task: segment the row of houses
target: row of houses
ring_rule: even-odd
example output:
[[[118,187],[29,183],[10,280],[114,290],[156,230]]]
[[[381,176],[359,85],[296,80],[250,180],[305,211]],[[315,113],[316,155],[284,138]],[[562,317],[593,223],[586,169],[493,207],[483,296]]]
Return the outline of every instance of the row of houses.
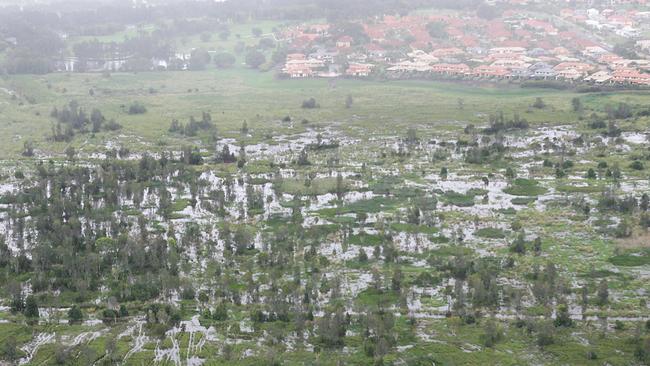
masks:
[[[287,55],[286,62],[281,72],[291,78],[301,78],[318,77],[331,78],[345,75],[355,77],[366,77],[371,74],[374,64],[350,62],[344,70],[341,65],[333,63],[333,60],[327,61],[313,57],[307,57],[305,54],[296,53]]]
[[[645,86],[650,86],[650,74],[642,73],[635,69],[630,68],[617,70],[610,72],[601,70],[592,73],[575,68],[553,68],[533,65],[526,69],[524,73],[522,70],[514,70],[499,66],[487,65],[480,65],[473,68],[465,64],[447,64],[441,63],[415,69],[405,69],[398,66],[393,66],[387,69],[388,71],[399,72],[408,72],[412,71],[423,72],[428,72],[436,74],[461,76],[462,77],[473,76],[471,77],[506,79],[532,79],[555,80],[562,80],[574,82],[583,81],[599,84],[611,83],[640,85]]]
[[[498,78],[508,78],[555,79],[573,81],[585,80],[598,83],[613,82],[647,84],[646,72],[650,72],[650,62],[646,59],[626,59],[609,51],[608,46],[600,44],[592,37],[556,24],[551,16],[540,19],[512,10],[506,10],[500,18],[488,20],[478,18],[470,12],[459,12],[455,14],[424,16],[385,16],[360,22],[367,37],[363,39],[339,34],[335,36],[329,33],[330,28],[304,42],[304,32],[313,32],[307,28],[296,28],[299,41],[289,38],[289,47],[299,51],[317,48],[317,52],[305,51],[306,60],[313,59],[321,60],[325,69],[334,65],[351,64],[348,70],[338,70],[341,75],[366,75],[377,69],[395,73],[424,72]],[[320,64],[314,67],[302,61],[295,65],[288,59],[284,69],[292,77],[334,76],[337,72],[323,71]],[[426,30],[431,21],[444,24],[446,35],[444,39],[434,37]],[[650,49],[650,42],[639,41],[637,48]],[[604,12],[611,20],[616,19],[615,15]]]
[[[474,68],[463,62],[453,63],[437,62],[441,59],[434,56],[435,52],[427,53],[419,50],[409,53],[410,59],[391,64],[386,70],[390,72],[402,73],[407,72],[428,72],[437,74],[481,77],[488,78],[543,79],[565,80],[570,81],[585,81],[597,83],[621,83],[643,85],[650,85],[650,75],[639,70],[650,70],[650,60],[627,60],[615,55],[609,54],[601,55],[598,59],[601,65],[586,62],[570,58],[556,64],[546,62],[527,57],[525,49],[513,48],[508,49],[506,54],[503,48],[489,50],[492,55],[507,55],[507,57],[501,58],[486,57],[482,59],[471,59]],[[482,63],[486,60],[493,60],[489,63]]]
[[[527,50],[516,48],[500,48],[490,50],[491,55],[508,55],[508,57],[498,57],[488,64],[479,64],[472,67],[463,62],[450,63],[442,62],[440,56],[458,56],[462,54],[461,50],[443,50],[443,52],[427,52],[416,50],[408,54],[409,58],[395,62],[377,65],[369,63],[350,62],[344,70],[337,64],[317,58],[315,54],[307,55],[299,53],[289,54],[282,72],[292,78],[329,77],[349,76],[358,77],[365,77],[370,75],[376,67],[381,67],[390,73],[426,73],[455,76],[488,78],[517,79],[563,80],[572,82],[583,81],[600,84],[609,83],[619,83],[641,85],[650,85],[650,74],[640,72],[637,68],[630,67],[630,61],[614,57],[606,58],[613,70],[601,69],[596,65],[578,60],[566,61],[553,65],[543,61],[531,63],[532,59],[528,58],[524,59],[515,57],[519,55],[524,58]],[[637,60],[644,65],[650,68],[650,63],[643,60]]]

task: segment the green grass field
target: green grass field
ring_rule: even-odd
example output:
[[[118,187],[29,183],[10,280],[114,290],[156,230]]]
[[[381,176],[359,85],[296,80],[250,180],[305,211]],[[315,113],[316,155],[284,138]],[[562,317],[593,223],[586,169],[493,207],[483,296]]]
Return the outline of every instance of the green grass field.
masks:
[[[571,109],[571,99],[578,95],[570,92],[541,89],[522,89],[515,86],[475,86],[429,81],[398,81],[390,82],[351,80],[277,80],[272,72],[263,72],[238,67],[231,69],[187,72],[116,73],[109,76],[98,74],[51,74],[43,76],[24,75],[8,77],[0,82],[0,114],[3,122],[0,126],[0,153],[7,158],[19,154],[26,139],[34,140],[39,148],[56,155],[62,152],[68,144],[46,143],[52,128],[51,110],[75,99],[87,112],[96,107],[108,118],[114,118],[125,127],[116,134],[140,136],[143,141],[154,144],[170,143],[167,130],[172,119],[186,120],[193,115],[199,117],[202,111],[210,111],[221,135],[228,135],[238,129],[244,120],[257,133],[272,127],[277,130],[279,119],[289,115],[295,121],[306,120],[319,123],[339,122],[345,126],[368,127],[379,133],[403,130],[407,126],[419,124],[434,124],[442,129],[463,127],[468,123],[485,124],[488,115],[501,110],[507,115],[524,110],[522,117],[534,124],[569,124],[577,122],[577,116]],[[581,95],[587,108],[602,111],[606,106],[625,101],[633,105],[647,105],[650,101],[650,94],[642,92],[619,92],[614,95],[605,93]],[[88,136],[78,137],[72,142],[75,146],[101,144],[110,136],[103,133],[91,140]],[[143,103],[149,111],[142,115],[128,115],[123,107],[135,101]],[[306,110],[301,108],[302,101],[310,97],[315,97],[321,108]],[[548,106],[543,109],[528,108],[537,97],[542,97]],[[353,96],[354,104],[347,110],[344,105],[347,95]],[[136,151],[146,147],[136,145],[131,148]],[[458,99],[463,99],[464,108],[459,107]]]

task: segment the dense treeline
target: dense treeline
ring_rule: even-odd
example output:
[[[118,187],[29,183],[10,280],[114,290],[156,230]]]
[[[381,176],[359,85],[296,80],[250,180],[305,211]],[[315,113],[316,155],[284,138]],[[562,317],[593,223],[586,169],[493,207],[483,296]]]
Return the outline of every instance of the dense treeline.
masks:
[[[140,217],[135,223],[128,223],[128,217],[117,218],[110,213],[119,210],[121,200],[130,199],[139,208],[146,188],[160,179],[183,170],[183,166],[163,158],[158,161],[145,156],[139,163],[108,161],[95,170],[77,167],[56,168],[42,163],[38,168],[39,184],[4,199],[13,206],[9,216],[16,227],[14,240],[21,251],[4,264],[17,275],[32,272],[32,284],[34,291],[74,291],[81,300],[103,285],[111,287],[117,298],[122,300],[149,299],[159,295],[163,280],[178,274],[174,246],[159,235],[148,236],[146,224]],[[26,230],[25,213],[31,217],[30,226],[37,232],[34,239]],[[132,235],[129,228],[135,225],[139,228],[139,236]],[[119,268],[112,278],[106,278],[111,268]],[[28,248],[23,245],[26,239],[37,241]],[[172,204],[161,198],[161,205]],[[161,188],[161,197],[165,197],[165,189]],[[27,259],[27,251],[32,259]]]
[[[0,39],[15,39],[14,43],[5,45],[6,58],[1,67],[5,72],[13,74],[28,73],[41,74],[53,71],[57,62],[69,55],[65,39],[69,36],[102,36],[125,30],[128,25],[153,23],[155,19],[165,19],[165,22],[156,22],[155,29],[150,33],[144,32],[127,38],[121,42],[102,42],[95,40],[80,42],[71,47],[73,55],[80,59],[75,70],[84,72],[89,60],[109,59],[115,56],[129,60],[122,69],[137,71],[151,69],[151,58],[166,60],[173,51],[174,37],[216,32],[225,39],[229,37],[228,24],[252,18],[280,20],[305,20],[324,15],[331,21],[344,23],[348,20],[386,14],[405,14],[416,8],[433,6],[455,8],[479,6],[480,0],[451,1],[447,0],[377,0],[363,1],[317,0],[243,0],[241,1],[209,2],[202,1],[170,2],[151,7],[133,7],[131,3],[82,3],[58,4],[56,8],[43,5],[27,12],[12,8],[0,8]],[[167,68],[180,69],[180,65],[172,65]]]

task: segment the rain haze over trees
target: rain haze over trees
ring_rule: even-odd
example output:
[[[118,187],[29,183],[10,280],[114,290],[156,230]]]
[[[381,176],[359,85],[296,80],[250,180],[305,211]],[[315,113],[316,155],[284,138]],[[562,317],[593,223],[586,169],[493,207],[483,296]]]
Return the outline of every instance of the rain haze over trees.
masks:
[[[580,365],[646,365],[650,363],[650,102],[650,8],[645,1],[253,0],[200,1],[174,0],[13,0],[0,3],[0,365],[476,365],[499,364]]]

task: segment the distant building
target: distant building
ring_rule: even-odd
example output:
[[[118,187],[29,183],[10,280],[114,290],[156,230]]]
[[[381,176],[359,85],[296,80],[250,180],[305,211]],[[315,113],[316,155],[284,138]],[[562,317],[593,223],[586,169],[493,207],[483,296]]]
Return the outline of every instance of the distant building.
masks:
[[[336,42],[336,47],[339,48],[350,48],[352,44],[353,40],[352,37],[348,36],[341,36]]]
[[[339,54],[338,51],[330,51],[324,48],[319,48],[314,52],[310,54],[309,53],[309,58],[323,61],[325,63],[333,63],[336,58],[337,58]]]
[[[464,64],[457,64],[441,63],[439,64],[435,64],[431,66],[432,72],[451,75],[465,75],[470,73],[471,69],[468,65]]]
[[[283,73],[288,75],[292,78],[305,78],[314,76],[317,72],[315,70],[323,68],[325,66],[324,61],[312,58],[308,58],[303,54],[299,53],[287,54],[285,66],[282,71]]]
[[[345,73],[349,76],[362,77],[370,76],[369,75],[371,72],[374,65],[369,64],[357,63],[350,63]]]
[[[554,69],[558,74],[561,72],[572,69],[580,72],[584,74],[589,72],[593,70],[594,66],[590,64],[581,62],[562,62],[554,67]]]
[[[492,78],[502,78],[507,77],[510,73],[507,69],[502,67],[485,65],[482,65],[477,67],[472,70],[472,74],[479,77]]]
[[[283,70],[283,72],[289,75],[289,77],[294,78],[305,78],[310,77],[314,75],[314,73],[311,68],[308,67],[304,65],[287,65]]]
[[[612,77],[612,82],[621,83],[626,83],[638,85],[650,85],[650,74],[646,74],[642,73],[635,69],[621,69],[613,72]]]
[[[489,50],[490,54],[523,54],[526,52],[526,48],[520,47],[496,47]]]
[[[585,73],[577,70],[575,69],[566,69],[558,71],[556,77],[559,79],[569,80],[574,81],[580,79],[584,77]]]
[[[593,82],[597,84],[603,84],[608,82],[612,79],[612,75],[609,73],[605,71],[599,71],[585,78],[584,80],[588,82]]]
[[[557,75],[556,71],[549,67],[544,67],[546,68],[540,68],[533,71],[532,72],[532,76],[536,78],[542,79],[555,78]]]

